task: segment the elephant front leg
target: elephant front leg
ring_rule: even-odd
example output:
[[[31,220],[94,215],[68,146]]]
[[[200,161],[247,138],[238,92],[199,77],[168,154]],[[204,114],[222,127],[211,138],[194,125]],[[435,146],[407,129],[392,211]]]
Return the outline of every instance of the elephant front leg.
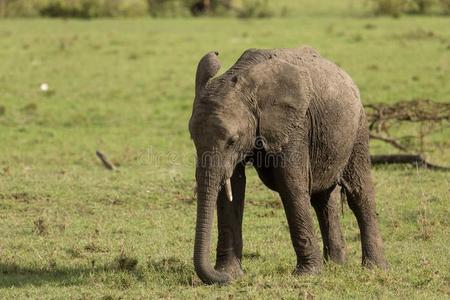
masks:
[[[279,189],[289,226],[292,243],[297,256],[297,264],[295,274],[301,275],[304,274],[312,274],[320,272],[323,264],[318,243],[314,233],[314,229],[311,214],[310,195],[308,189],[308,184],[306,180],[299,180],[306,177],[296,173],[298,171],[292,172],[285,170],[279,178],[283,178]]]
[[[227,198],[224,188],[220,191],[217,204],[218,222],[218,236],[217,253],[215,269],[228,273],[234,279],[241,277],[243,273],[241,266],[242,252],[243,245],[242,236],[242,225],[244,204],[245,188],[246,181],[245,174],[245,167],[242,165],[238,165],[235,170],[231,179],[233,199],[231,203]]]

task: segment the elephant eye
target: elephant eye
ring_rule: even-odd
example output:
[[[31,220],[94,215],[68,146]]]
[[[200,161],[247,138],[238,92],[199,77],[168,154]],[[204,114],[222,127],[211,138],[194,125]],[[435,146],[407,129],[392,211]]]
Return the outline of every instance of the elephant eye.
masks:
[[[227,145],[230,146],[234,145],[234,144],[238,141],[239,137],[238,135],[233,135],[235,136],[230,137],[227,142]]]

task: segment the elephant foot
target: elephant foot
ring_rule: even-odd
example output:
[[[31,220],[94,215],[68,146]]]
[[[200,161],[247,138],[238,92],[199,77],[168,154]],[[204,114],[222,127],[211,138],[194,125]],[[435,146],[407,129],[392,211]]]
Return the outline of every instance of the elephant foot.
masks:
[[[218,271],[227,273],[231,278],[235,280],[242,277],[244,274],[240,263],[238,259],[234,257],[229,259],[217,262],[215,268]]]
[[[324,250],[326,260],[329,260],[337,264],[344,264],[346,261],[346,253],[345,248],[335,248],[337,249],[333,249],[327,250],[329,251]]]
[[[312,275],[321,273],[322,265],[321,263],[316,263],[314,264],[307,264],[297,265],[295,270],[292,274],[300,276],[305,275]]]
[[[378,258],[371,258],[365,257],[364,259],[363,257],[362,265],[365,267],[370,269],[375,268],[379,268],[383,270],[387,270],[389,269],[389,265],[385,259],[385,258],[382,257]]]

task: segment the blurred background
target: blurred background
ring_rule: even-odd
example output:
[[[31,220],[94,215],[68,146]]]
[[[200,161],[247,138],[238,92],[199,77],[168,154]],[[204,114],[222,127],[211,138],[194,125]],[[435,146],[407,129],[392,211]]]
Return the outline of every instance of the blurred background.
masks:
[[[280,16],[282,17],[299,15],[303,13],[310,14],[325,14],[330,11],[344,13],[387,15],[398,17],[403,14],[450,14],[450,2],[446,0],[393,0],[329,1],[319,5],[313,1],[303,0],[290,1],[284,0],[277,1],[261,0],[0,0],[0,17],[35,17],[39,16],[58,17],[92,18],[101,17],[136,17],[149,15],[155,17],[163,17],[210,16],[232,16],[244,18],[255,17],[259,18]]]

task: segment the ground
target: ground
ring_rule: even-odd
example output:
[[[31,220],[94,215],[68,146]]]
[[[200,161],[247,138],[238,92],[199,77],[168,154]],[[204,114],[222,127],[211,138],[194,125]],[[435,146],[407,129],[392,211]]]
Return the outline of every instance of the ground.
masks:
[[[450,298],[449,277],[449,173],[432,171],[403,166],[375,168],[373,173],[376,183],[378,213],[390,268],[388,272],[362,269],[358,227],[351,211],[344,206],[342,220],[348,248],[349,262],[343,266],[328,264],[319,276],[293,277],[295,256],[290,242],[286,220],[278,196],[264,187],[253,170],[248,169],[247,203],[244,218],[244,279],[227,286],[203,286],[193,271],[192,256],[196,206],[193,198],[194,176],[194,148],[187,129],[193,99],[195,67],[200,57],[208,51],[218,50],[225,70],[249,47],[292,47],[309,44],[347,70],[360,88],[364,103],[390,102],[420,98],[450,101],[450,18],[435,16],[430,17],[370,18],[350,7],[339,6],[332,14],[323,8],[302,13],[300,8],[293,9],[299,15],[280,18],[255,20],[217,19],[158,19],[77,21],[71,20],[0,20],[0,296],[6,298],[198,298],[268,298],[341,299],[350,298],[398,298],[437,299]],[[429,159],[434,163],[450,165],[449,132],[448,127],[430,139]],[[114,172],[105,170],[95,156],[96,148],[105,152],[118,167]],[[396,152],[388,146],[373,142],[371,151],[375,154]],[[39,88],[42,83],[49,84],[49,91],[43,93]]]

